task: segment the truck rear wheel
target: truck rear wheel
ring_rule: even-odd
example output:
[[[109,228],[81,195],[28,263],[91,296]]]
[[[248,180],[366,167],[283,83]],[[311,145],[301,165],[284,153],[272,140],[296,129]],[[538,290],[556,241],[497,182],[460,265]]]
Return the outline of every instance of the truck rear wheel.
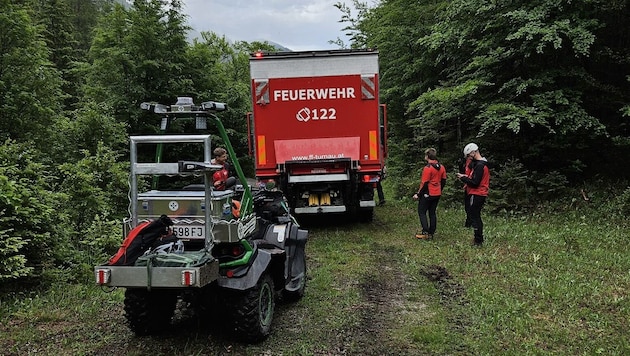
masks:
[[[259,342],[265,339],[270,333],[275,305],[274,285],[271,276],[267,273],[263,273],[255,287],[242,291],[231,291],[227,293],[228,299],[229,309],[232,315],[233,331],[237,339],[252,343]]]
[[[125,292],[124,306],[125,316],[129,327],[136,335],[141,336],[155,334],[165,330],[169,325],[175,311],[177,300],[177,292],[170,290],[154,290],[150,291],[145,288],[128,288]]]
[[[359,210],[358,213],[358,219],[359,221],[364,223],[368,223],[373,221],[374,211],[373,209],[368,209],[364,210]]]

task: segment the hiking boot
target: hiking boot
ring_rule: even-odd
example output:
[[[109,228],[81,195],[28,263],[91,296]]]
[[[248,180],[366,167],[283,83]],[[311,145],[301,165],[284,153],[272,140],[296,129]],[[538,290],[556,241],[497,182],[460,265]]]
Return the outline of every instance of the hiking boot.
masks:
[[[422,233],[416,233],[415,237],[418,239],[426,240],[429,239],[429,234],[425,232],[420,232]]]

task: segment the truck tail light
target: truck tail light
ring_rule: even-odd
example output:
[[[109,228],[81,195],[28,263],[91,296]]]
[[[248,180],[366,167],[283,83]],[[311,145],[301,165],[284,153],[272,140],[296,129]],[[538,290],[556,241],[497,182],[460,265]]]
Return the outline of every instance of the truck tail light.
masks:
[[[111,270],[109,269],[104,268],[102,269],[98,269],[95,271],[96,283],[100,285],[108,284],[110,281],[111,274]]]
[[[185,286],[190,286],[194,284],[196,279],[196,271],[194,270],[184,270],[181,272],[182,278],[182,285]]]

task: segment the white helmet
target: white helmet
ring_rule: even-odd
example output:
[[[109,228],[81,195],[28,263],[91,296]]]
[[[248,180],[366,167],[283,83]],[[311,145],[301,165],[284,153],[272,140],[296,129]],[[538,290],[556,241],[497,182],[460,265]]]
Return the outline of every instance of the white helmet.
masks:
[[[466,145],[463,150],[464,155],[467,156],[474,151],[476,151],[478,150],[478,146],[474,143],[470,143]]]

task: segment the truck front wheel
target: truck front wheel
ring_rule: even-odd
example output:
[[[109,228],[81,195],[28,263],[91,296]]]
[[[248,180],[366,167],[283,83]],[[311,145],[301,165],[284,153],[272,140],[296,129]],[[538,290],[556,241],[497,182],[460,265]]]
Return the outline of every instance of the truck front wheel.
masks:
[[[155,334],[165,330],[169,325],[175,311],[177,300],[177,293],[170,290],[154,290],[150,291],[145,288],[128,288],[125,292],[124,306],[125,316],[128,326],[137,336],[141,336]]]

